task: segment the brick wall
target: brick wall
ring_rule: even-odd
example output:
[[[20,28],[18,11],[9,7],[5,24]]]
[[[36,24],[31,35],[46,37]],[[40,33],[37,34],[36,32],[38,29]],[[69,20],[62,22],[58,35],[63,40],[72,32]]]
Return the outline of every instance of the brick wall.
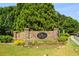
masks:
[[[29,31],[29,29],[27,28],[22,32],[18,32],[14,31],[13,34],[13,39],[17,39],[30,40],[28,39],[33,40],[39,39],[37,36],[38,33],[42,32],[47,33],[47,37],[44,39],[57,39],[58,37],[58,33],[59,35],[58,31],[59,33],[58,29],[55,28],[53,31]]]

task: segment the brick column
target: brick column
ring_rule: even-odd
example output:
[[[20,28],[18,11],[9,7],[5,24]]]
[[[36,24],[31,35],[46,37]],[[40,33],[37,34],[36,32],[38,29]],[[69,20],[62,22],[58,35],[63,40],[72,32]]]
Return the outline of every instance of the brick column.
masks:
[[[29,40],[30,38],[30,33],[29,28],[25,28],[24,30],[25,34],[25,40]]]
[[[17,38],[17,31],[14,31],[13,34],[13,39],[16,40]]]
[[[59,31],[58,28],[54,28],[54,38],[57,39],[59,35]]]

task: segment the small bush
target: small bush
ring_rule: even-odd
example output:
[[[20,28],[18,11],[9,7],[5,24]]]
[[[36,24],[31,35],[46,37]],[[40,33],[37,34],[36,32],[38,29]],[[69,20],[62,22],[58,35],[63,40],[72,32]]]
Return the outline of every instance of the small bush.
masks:
[[[69,34],[67,33],[61,33],[60,36],[65,36],[69,37]]]
[[[6,35],[0,35],[0,39],[1,43],[7,43],[12,41],[12,36]]]
[[[14,40],[13,44],[14,42],[14,45],[20,46],[24,46],[25,45],[25,41],[23,40],[17,39],[19,40]]]
[[[67,33],[61,33],[58,39],[59,42],[66,42],[68,40],[69,34]]]
[[[60,36],[58,40],[60,42],[64,42],[68,40],[68,37],[66,36]]]

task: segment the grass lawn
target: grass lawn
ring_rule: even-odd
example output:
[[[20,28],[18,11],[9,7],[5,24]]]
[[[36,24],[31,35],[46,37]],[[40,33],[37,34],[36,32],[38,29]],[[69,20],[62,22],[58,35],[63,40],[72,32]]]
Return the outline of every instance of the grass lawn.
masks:
[[[0,44],[0,56],[45,56],[43,55],[48,54],[48,56],[78,56],[79,54],[79,50],[75,51],[73,48],[68,46],[69,45],[58,46],[54,48],[53,47],[49,48],[32,48],[22,47],[10,45],[2,44]]]

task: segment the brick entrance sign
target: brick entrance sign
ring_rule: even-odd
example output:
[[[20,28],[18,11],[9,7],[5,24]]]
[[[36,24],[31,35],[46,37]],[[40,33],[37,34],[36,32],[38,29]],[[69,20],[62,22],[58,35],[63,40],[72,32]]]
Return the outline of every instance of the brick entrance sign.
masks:
[[[13,33],[13,39],[16,39],[14,40],[19,39],[27,40],[31,39],[29,40],[33,40],[42,39],[40,40],[47,39],[57,39],[58,38],[59,30],[56,28],[55,27],[53,31],[30,31],[29,28],[25,28],[23,32],[19,32],[15,31]]]

